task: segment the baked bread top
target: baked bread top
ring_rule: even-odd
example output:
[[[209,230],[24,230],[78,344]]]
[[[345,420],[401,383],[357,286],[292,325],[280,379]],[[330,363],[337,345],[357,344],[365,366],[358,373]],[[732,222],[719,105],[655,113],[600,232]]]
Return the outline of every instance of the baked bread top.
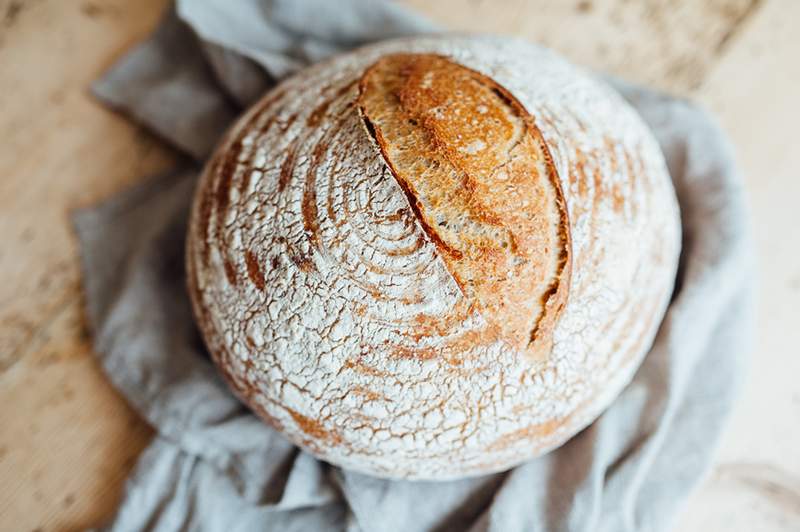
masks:
[[[406,39],[365,48],[305,70],[272,90],[232,128],[207,167],[198,186],[187,242],[187,272],[197,321],[214,360],[239,397],[301,447],[338,465],[381,476],[444,479],[505,469],[560,444],[596,417],[628,382],[651,343],[671,293],[679,249],[678,208],[663,159],[654,139],[635,112],[613,91],[551,53],[519,40],[453,36]]]

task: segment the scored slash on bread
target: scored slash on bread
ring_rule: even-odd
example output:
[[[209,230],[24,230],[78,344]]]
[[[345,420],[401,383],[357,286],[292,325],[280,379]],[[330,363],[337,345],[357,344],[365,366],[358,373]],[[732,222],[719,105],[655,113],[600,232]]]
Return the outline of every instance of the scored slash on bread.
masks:
[[[565,200],[551,157],[530,115],[508,91],[489,78],[437,54],[393,54],[380,59],[360,78],[358,105],[367,130],[373,138],[429,238],[437,245],[447,266],[468,301],[491,326],[488,332],[535,359],[547,356],[552,345],[552,331],[568,295],[571,249]]]

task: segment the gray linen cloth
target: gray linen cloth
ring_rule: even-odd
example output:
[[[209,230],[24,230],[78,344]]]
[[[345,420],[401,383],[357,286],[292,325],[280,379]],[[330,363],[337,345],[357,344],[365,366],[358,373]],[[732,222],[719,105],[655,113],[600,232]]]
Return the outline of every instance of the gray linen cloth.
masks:
[[[682,209],[684,245],[675,295],[653,347],[631,384],[598,420],[558,450],[504,473],[445,483],[382,480],[332,467],[297,449],[238,402],[215,372],[194,326],[184,285],[183,249],[188,207],[200,164],[234,117],[280,78],[333,53],[378,39],[435,30],[429,23],[394,4],[364,1],[290,0],[194,0],[177,3],[151,38],[131,51],[93,86],[98,97],[151,129],[188,155],[182,169],[149,181],[75,217],[82,253],[87,309],[98,358],[113,383],[158,432],[127,483],[124,499],[109,528],[113,530],[352,530],[373,531],[458,530],[510,532],[528,530],[621,531],[665,529],[708,468],[733,401],[751,328],[751,256],[742,186],[727,141],[706,114],[689,103],[610,79],[653,129],[666,156]]]

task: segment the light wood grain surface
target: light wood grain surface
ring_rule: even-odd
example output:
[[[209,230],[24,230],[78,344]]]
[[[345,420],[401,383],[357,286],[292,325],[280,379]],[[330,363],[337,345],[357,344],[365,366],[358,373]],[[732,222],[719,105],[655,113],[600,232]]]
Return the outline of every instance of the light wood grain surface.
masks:
[[[87,92],[88,84],[126,50],[153,29],[167,0],[0,0],[0,243],[0,489],[0,530],[74,530],[101,523],[114,512],[125,478],[152,433],[105,380],[93,358],[83,317],[77,249],[68,216],[71,209],[92,204],[170,165],[175,155],[150,135],[94,102]],[[575,61],[694,98],[713,110],[734,141],[749,190],[761,272],[757,342],[739,405],[714,469],[675,524],[677,530],[800,530],[800,280],[800,178],[795,131],[800,121],[800,3],[796,0],[527,0],[404,0],[422,12],[450,28],[518,34],[553,47]]]

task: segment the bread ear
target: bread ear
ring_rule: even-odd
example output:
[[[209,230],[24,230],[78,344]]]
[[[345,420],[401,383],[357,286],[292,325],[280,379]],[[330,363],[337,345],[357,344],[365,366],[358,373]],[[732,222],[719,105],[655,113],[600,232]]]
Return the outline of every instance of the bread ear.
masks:
[[[571,249],[568,216],[560,182],[548,150],[530,115],[508,91],[488,77],[437,54],[396,54],[384,56],[366,70],[359,82],[359,108],[368,130],[406,196],[425,233],[436,246],[468,302],[489,324],[484,334],[496,338],[529,357],[542,359],[550,353],[553,328],[566,301],[569,286]]]

